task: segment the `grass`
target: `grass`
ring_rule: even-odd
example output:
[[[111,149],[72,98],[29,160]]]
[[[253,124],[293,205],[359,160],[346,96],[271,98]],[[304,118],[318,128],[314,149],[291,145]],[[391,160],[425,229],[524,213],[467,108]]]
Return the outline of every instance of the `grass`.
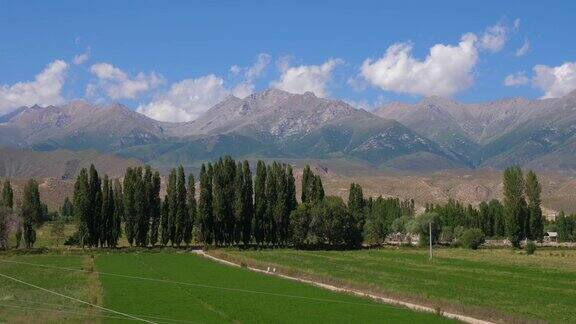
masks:
[[[121,252],[89,251],[60,251],[29,254],[19,251],[0,253],[0,273],[17,278],[23,281],[98,305],[159,323],[224,323],[228,322],[261,323],[318,323],[322,322],[339,323],[361,322],[366,323],[386,322],[403,323],[413,322],[442,323],[452,321],[434,314],[415,312],[404,308],[383,304],[367,299],[329,291],[309,285],[252,272],[246,269],[227,266],[190,253],[168,249],[162,250]],[[17,323],[41,322],[46,323],[68,323],[87,322],[126,323],[128,318],[107,311],[84,305],[8,279],[0,276],[0,322]],[[29,263],[38,265],[15,263],[6,261]]]
[[[0,276],[0,323],[37,323],[41,322],[48,323],[72,323],[92,321],[98,318],[98,313],[86,306],[10,280]],[[84,272],[63,271],[58,269],[35,267],[27,265],[1,262],[3,260],[42,264],[47,264],[59,267],[81,268],[82,264],[86,261],[87,255],[52,255],[34,254],[32,255],[20,255],[2,256],[0,260],[0,273],[70,296],[87,301],[91,293],[88,284],[88,274]]]
[[[271,265],[278,267],[284,272],[317,279],[411,300],[423,301],[443,309],[460,310],[480,317],[504,320],[520,319],[541,320],[552,322],[576,322],[576,250],[538,250],[535,255],[529,256],[522,252],[515,252],[509,249],[490,249],[474,251],[458,249],[438,249],[434,259],[429,261],[426,249],[381,249],[354,251],[313,251],[273,250],[253,251],[221,250],[212,252],[236,261],[263,267]]]
[[[104,306],[139,316],[150,316],[162,321],[159,317],[166,317],[172,320],[181,320],[212,323],[233,322],[259,323],[264,322],[284,323],[293,322],[303,323],[398,322],[445,322],[449,320],[433,314],[419,313],[357,297],[328,291],[308,285],[255,273],[244,269],[225,266],[195,255],[187,253],[145,252],[128,254],[114,253],[97,256],[96,263],[104,293]],[[161,282],[106,275],[101,272],[167,280],[171,282]],[[114,318],[105,321],[115,322]]]

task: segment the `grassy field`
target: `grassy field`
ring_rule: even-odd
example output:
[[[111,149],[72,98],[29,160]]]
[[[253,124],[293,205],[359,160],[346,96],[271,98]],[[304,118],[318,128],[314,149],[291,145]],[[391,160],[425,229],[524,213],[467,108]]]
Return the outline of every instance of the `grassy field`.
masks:
[[[92,266],[93,260],[87,255],[46,255],[38,254],[35,255],[0,256],[0,273],[63,294],[76,298],[94,303],[99,303],[99,293],[98,284],[90,273],[77,271],[64,271],[54,268],[36,267],[24,264],[7,263],[2,261],[7,260],[60,267],[79,268]],[[13,323],[73,323],[98,320],[100,318],[97,312],[89,307],[23,284],[0,277],[0,322]]]
[[[165,281],[162,282],[100,274],[100,278],[104,291],[104,306],[121,310],[128,313],[159,317],[168,317],[172,320],[183,320],[195,322],[214,323],[230,322],[257,323],[265,322],[270,323],[315,323],[326,322],[330,323],[407,322],[443,322],[447,320],[432,314],[418,313],[343,294],[335,293],[311,286],[251,272],[247,270],[225,266],[188,253],[151,253],[114,254],[100,255],[96,260],[96,267],[99,272],[116,273],[137,277],[154,278]]]
[[[180,251],[157,251],[99,252],[93,257],[87,253],[65,254],[0,254],[0,273],[11,277],[101,306],[158,323],[221,323],[225,322],[248,323],[312,323],[389,322],[400,323],[415,322],[438,323],[450,321],[435,314],[421,313],[375,302],[368,299],[332,292],[315,287],[220,264],[197,255]],[[126,323],[127,319],[117,314],[87,306],[0,276],[0,322],[17,323],[59,323],[85,322]]]
[[[408,300],[425,302],[446,309],[458,310],[485,318],[545,320],[551,322],[576,322],[576,250],[540,250],[534,255],[530,256],[507,249],[488,249],[473,251],[458,249],[440,249],[433,260],[429,262],[426,250],[414,249],[382,249],[355,251],[311,251],[277,250],[251,251],[219,250],[211,253],[241,262],[262,267],[273,265],[288,273],[398,297]]]

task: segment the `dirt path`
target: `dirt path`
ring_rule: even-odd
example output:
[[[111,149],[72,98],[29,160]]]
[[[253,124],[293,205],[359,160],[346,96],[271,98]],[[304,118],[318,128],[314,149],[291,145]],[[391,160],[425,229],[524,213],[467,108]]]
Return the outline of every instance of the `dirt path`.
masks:
[[[430,307],[407,302],[396,299],[383,297],[375,295],[358,290],[339,287],[311,280],[281,274],[274,272],[248,266],[248,270],[268,275],[271,275],[294,281],[310,284],[321,288],[337,292],[341,292],[351,294],[362,297],[365,297],[388,304],[405,307],[413,310],[434,313],[439,312],[435,309]],[[440,311],[441,315],[448,318],[453,319],[472,324],[491,324],[494,322],[487,321],[464,315],[448,312]],[[202,250],[195,250],[192,252],[218,262],[231,266],[237,267],[241,267],[241,265],[211,255]]]

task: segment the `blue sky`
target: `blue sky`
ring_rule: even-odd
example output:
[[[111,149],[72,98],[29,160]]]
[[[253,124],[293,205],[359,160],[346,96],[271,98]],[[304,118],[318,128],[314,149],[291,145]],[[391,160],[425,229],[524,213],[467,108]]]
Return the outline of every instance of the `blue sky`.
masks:
[[[532,98],[561,96],[576,86],[576,43],[574,39],[576,5],[570,1],[398,1],[200,1],[0,1],[0,114],[12,110],[14,105],[37,103],[45,105],[80,98],[96,102],[118,101],[158,119],[171,120],[192,120],[212,104],[228,94],[242,95],[270,87],[277,87],[293,92],[313,91],[320,96],[342,99],[369,108],[390,100],[413,102],[426,95],[442,95],[467,102],[486,101],[505,97],[522,96]],[[439,51],[436,55],[430,55],[432,47]]]

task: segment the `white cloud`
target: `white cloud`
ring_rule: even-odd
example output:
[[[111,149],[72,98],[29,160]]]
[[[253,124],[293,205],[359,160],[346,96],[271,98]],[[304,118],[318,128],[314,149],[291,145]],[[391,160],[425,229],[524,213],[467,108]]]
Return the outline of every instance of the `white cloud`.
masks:
[[[176,122],[190,121],[195,119],[207,110],[225,98],[230,93],[224,86],[224,80],[214,75],[208,75],[193,79],[188,79],[172,84],[169,91],[156,98],[151,103],[138,107],[137,111],[157,120]]]
[[[74,65],[80,65],[84,63],[90,58],[90,54],[91,50],[89,46],[84,53],[79,54],[75,55],[72,61]]]
[[[52,62],[40,73],[36,75],[34,81],[26,82],[19,82],[12,85],[0,85],[0,114],[6,113],[20,106],[43,105],[49,105],[58,104],[63,101],[61,94],[62,88],[65,82],[65,75],[68,68],[68,64],[60,59]]]
[[[230,70],[231,70],[232,74],[237,75],[243,71],[244,71],[244,80],[235,87],[232,91],[234,95],[240,98],[243,98],[253,93],[255,88],[255,84],[256,79],[260,77],[265,69],[270,63],[270,55],[262,53],[257,56],[256,62],[251,66],[247,68],[243,69],[236,65],[233,65]]]
[[[126,73],[119,69],[108,63],[99,63],[91,66],[90,72],[98,78],[97,83],[90,83],[87,87],[86,92],[88,96],[97,96],[100,90],[108,97],[112,99],[133,99],[141,94],[149,91],[164,83],[164,77],[153,72],[147,74],[140,72],[133,78],[129,77]]]
[[[384,90],[426,96],[435,95],[447,97],[467,88],[473,84],[473,71],[478,59],[478,52],[476,47],[477,37],[471,33],[463,35],[457,46],[437,44],[430,48],[428,56],[423,60],[418,60],[411,55],[412,45],[408,43],[398,43],[389,47],[384,56],[376,60],[368,59],[363,62],[361,69],[362,76],[372,84]]]
[[[519,72],[506,76],[506,77],[504,81],[504,85],[509,86],[515,86],[524,85],[530,82],[530,80],[525,74],[525,72],[521,71],[523,72]]]
[[[533,68],[534,74],[532,80],[532,84],[536,87],[544,91],[544,94],[542,98],[554,98],[563,96],[576,89],[576,62],[567,62],[559,66],[553,67],[542,65],[537,65]]]
[[[530,48],[530,42],[527,40],[525,40],[522,46],[516,50],[515,54],[518,58],[519,57],[526,55],[529,52]]]
[[[278,65],[282,73],[279,80],[271,82],[271,86],[288,92],[301,94],[308,91],[314,92],[317,97],[325,97],[328,95],[327,86],[332,78],[332,73],[334,68],[344,62],[340,59],[331,59],[320,65],[303,65],[294,67],[290,67],[288,61],[279,61]]]
[[[510,28],[502,23],[498,23],[494,25],[489,27],[488,27],[480,37],[479,46],[480,48],[494,53],[500,51],[505,45],[508,39],[508,35],[510,32]],[[519,20],[517,19],[514,23],[513,30],[517,30],[519,27]]]

